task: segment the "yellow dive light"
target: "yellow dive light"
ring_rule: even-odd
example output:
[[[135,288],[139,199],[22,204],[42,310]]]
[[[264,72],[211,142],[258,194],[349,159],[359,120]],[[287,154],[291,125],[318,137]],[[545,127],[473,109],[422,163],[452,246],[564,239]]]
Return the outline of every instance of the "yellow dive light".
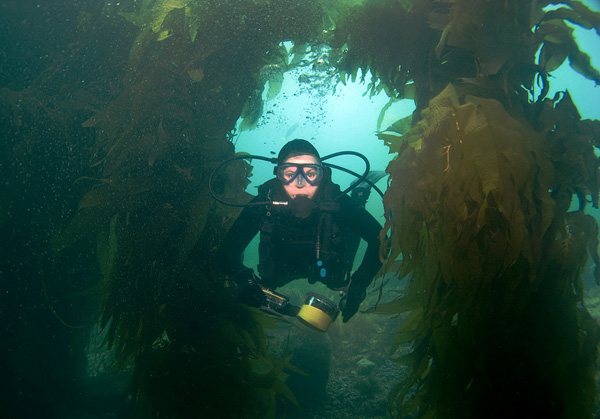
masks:
[[[296,317],[308,326],[320,331],[325,332],[331,324],[337,317],[339,310],[335,303],[323,296],[318,294],[309,292],[306,297],[305,303],[301,307]]]

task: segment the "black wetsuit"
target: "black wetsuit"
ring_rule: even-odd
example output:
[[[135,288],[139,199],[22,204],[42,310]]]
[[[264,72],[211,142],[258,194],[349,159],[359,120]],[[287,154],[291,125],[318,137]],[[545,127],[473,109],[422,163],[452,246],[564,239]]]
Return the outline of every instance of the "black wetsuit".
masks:
[[[283,285],[295,279],[306,278],[312,283],[319,281],[332,289],[338,289],[347,285],[355,250],[348,250],[348,236],[357,235],[366,241],[368,246],[362,262],[352,278],[359,278],[365,287],[371,282],[381,265],[379,257],[379,234],[382,226],[361,205],[347,195],[340,196],[339,186],[325,179],[321,183],[313,202],[315,207],[307,218],[296,217],[288,206],[280,206],[268,204],[246,207],[242,212],[224,239],[218,253],[218,262],[224,272],[232,276],[246,268],[242,263],[243,252],[256,234],[260,231],[261,237],[259,248],[259,265],[258,270],[264,286],[273,289]],[[259,187],[259,193],[251,202],[291,201],[278,179],[272,179]]]

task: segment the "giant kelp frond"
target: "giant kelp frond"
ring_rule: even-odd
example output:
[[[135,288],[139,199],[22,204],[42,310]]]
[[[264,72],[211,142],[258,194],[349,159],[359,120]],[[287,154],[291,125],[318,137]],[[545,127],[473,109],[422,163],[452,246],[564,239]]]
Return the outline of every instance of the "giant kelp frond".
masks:
[[[288,64],[288,54],[280,47],[284,40],[300,45],[320,35],[322,9],[316,1],[187,1],[155,0],[129,6],[123,13],[117,5],[107,6],[106,13],[123,22],[124,18],[138,27],[137,38],[132,44],[119,95],[85,122],[82,127],[98,132],[93,167],[102,173],[94,179],[81,179],[89,188],[72,223],[56,241],[57,251],[70,247],[87,235],[97,238],[99,264],[104,275],[104,298],[101,322],[106,329],[106,341],[120,366],[133,362],[135,371],[131,390],[137,405],[147,407],[146,414],[153,417],[187,417],[215,415],[258,417],[271,410],[275,393],[292,399],[284,384],[283,367],[269,358],[264,334],[253,316],[232,299],[212,255],[239,212],[209,200],[207,181],[212,170],[222,161],[235,155],[230,133],[241,114],[251,114],[255,121],[262,109],[243,110],[250,96],[261,93],[268,79],[274,96],[280,76]],[[220,195],[239,202],[250,199],[245,191],[252,168],[247,162],[232,163],[215,178],[213,186]],[[255,367],[272,363],[269,375]],[[238,403],[229,403],[234,393]]]
[[[579,406],[564,389],[571,385],[594,382],[584,366],[597,355],[587,342],[578,342],[577,337],[580,332],[596,337],[597,325],[578,321],[582,309],[573,303],[582,297],[578,276],[590,250],[597,261],[596,222],[581,212],[568,214],[570,198],[578,189],[584,195],[597,193],[596,177],[598,162],[589,136],[574,135],[577,123],[567,97],[557,104],[545,102],[558,125],[551,130],[537,131],[525,121],[511,117],[499,101],[461,95],[450,85],[423,110],[421,119],[405,136],[395,136],[400,157],[387,168],[392,178],[385,200],[386,213],[393,214],[385,226],[391,230],[391,258],[402,258],[401,275],[413,274],[402,298],[379,310],[412,309],[408,324],[399,331],[398,344],[413,342],[408,379],[391,395],[399,401],[401,417],[416,409],[420,416],[452,417],[489,414],[487,408],[515,397],[499,388],[518,389],[526,394],[528,409],[547,409],[547,397],[563,400],[565,412],[591,413],[591,398]],[[563,343],[563,355],[549,356],[541,364],[538,352],[557,344],[550,335],[538,333],[533,340],[526,337],[531,320],[545,317],[548,322],[567,320],[577,327],[562,330],[570,336]],[[506,362],[513,356],[528,360],[526,368],[537,372],[521,379],[518,365],[508,375]],[[551,310],[551,301],[570,300],[559,316]],[[559,387],[548,387],[539,376],[554,377],[561,383]],[[564,361],[578,366],[571,375],[561,368]],[[523,350],[520,342],[526,340],[531,349]],[[501,329],[506,336],[494,334]],[[453,382],[451,391],[445,382]]]
[[[276,393],[294,401],[293,396],[285,384],[287,376],[285,371],[291,368],[289,358],[275,359],[266,355],[266,339],[259,322],[255,321],[257,316],[264,315],[251,308],[237,304],[226,295],[219,296],[225,289],[214,288],[214,284],[204,284],[210,289],[180,280],[178,284],[182,292],[173,299],[173,304],[165,308],[164,315],[168,320],[169,329],[148,348],[138,355],[133,379],[134,391],[133,397],[141,407],[145,417],[202,417],[215,415],[225,417],[274,417]],[[210,300],[215,298],[227,304],[227,310],[215,310]]]
[[[600,12],[594,12],[582,3],[575,1],[565,1],[563,6],[557,9],[548,11],[536,25],[535,30],[535,37],[536,45],[541,45],[539,64],[545,71],[549,73],[556,69],[567,59],[573,69],[585,77],[600,84],[600,72],[591,65],[589,54],[581,51],[573,35],[573,29],[567,22],[577,25],[586,29],[594,29],[598,34],[600,30]]]
[[[129,12],[119,11],[119,14],[143,30],[149,28],[156,33],[160,32],[164,21],[169,12],[174,9],[181,9],[186,7],[193,0],[156,0],[143,2],[140,10],[133,12]]]
[[[401,1],[371,1],[353,9],[349,12],[340,16],[336,27],[334,45],[347,50],[338,67],[341,73],[342,80],[356,80],[360,70],[362,82],[371,73],[370,95],[373,95],[384,89],[389,96],[399,98],[404,97],[404,86],[415,77],[420,78],[426,71],[428,59],[426,51],[435,40],[436,32],[428,28],[426,11],[427,6],[411,8],[412,4]]]
[[[127,17],[142,28],[131,50],[124,92],[111,104],[88,120],[83,126],[99,129],[96,165],[102,165],[104,172],[103,182],[87,193],[80,208],[99,208],[106,223],[115,212],[122,214],[121,249],[125,253],[113,276],[129,271],[121,279],[109,278],[109,288],[115,296],[109,298],[105,312],[106,321],[114,316],[109,336],[135,337],[140,334],[122,330],[118,334],[114,328],[140,328],[134,314],[150,303],[143,298],[140,305],[123,305],[119,302],[144,283],[154,287],[149,279],[165,273],[160,269],[151,274],[152,268],[137,269],[136,264],[144,265],[158,257],[167,267],[170,263],[159,253],[172,247],[173,262],[183,262],[201,235],[211,212],[210,202],[200,198],[208,192],[204,181],[217,162],[231,155],[233,149],[224,136],[234,125],[250,92],[258,90],[262,66],[276,55],[282,38],[304,41],[320,19],[317,7],[314,20],[308,19],[312,12],[309,4],[293,5],[282,2],[234,2],[230,3],[154,1],[144,3],[140,10],[130,12]],[[250,172],[230,164],[229,172],[217,179],[215,187],[224,193],[237,195],[243,192]],[[217,239],[217,226],[221,226],[221,236],[235,215],[222,215],[224,221],[211,225],[210,237]],[[200,36],[191,36],[187,32],[192,20],[204,29]],[[119,307],[123,307],[135,317],[121,323]],[[179,242],[182,248],[157,244],[168,237]],[[297,19],[302,16],[302,25],[287,18],[283,24],[269,16],[286,16]],[[80,223],[68,234],[74,239],[82,235]],[[160,37],[159,30],[168,32],[168,37]],[[148,297],[163,286],[158,284]]]
[[[377,135],[398,155],[388,168],[392,181],[384,199],[390,236],[390,267],[400,261],[399,277],[410,275],[409,283],[399,299],[373,311],[402,313],[411,310],[397,334],[396,346],[411,343],[413,351],[403,359],[409,359],[409,376],[390,393],[390,406],[398,403],[400,416],[439,417],[502,417],[503,406],[520,405],[522,415],[557,414],[566,417],[591,417],[594,385],[593,366],[597,355],[598,327],[579,303],[583,297],[580,275],[588,255],[598,264],[596,220],[583,212],[590,201],[598,206],[598,161],[593,148],[598,145],[598,121],[582,121],[567,92],[547,98],[549,74],[568,59],[577,71],[596,82],[599,76],[577,44],[567,22],[587,28],[597,28],[598,15],[577,2],[563,2],[557,10],[544,12],[541,2],[482,2],[474,0],[420,2],[418,10],[436,34],[422,30],[421,58],[427,53],[427,66],[408,60],[411,42],[380,56],[375,42],[395,28],[410,12],[392,1],[367,3],[361,13],[377,17],[378,28],[363,29],[361,40],[350,39],[345,63],[355,72],[357,63],[369,63],[374,80],[386,84],[389,92],[401,92],[387,75],[404,70],[403,84],[414,79],[417,112],[410,118],[412,129],[402,120]],[[586,388],[585,399],[578,400],[568,388]],[[576,196],[580,208],[569,214],[570,203]]]
[[[454,88],[450,86],[423,111],[423,119],[404,137],[398,137],[398,141],[410,141],[411,136],[418,136],[423,143],[422,150],[407,153],[406,161],[396,160],[388,169],[393,175],[390,188],[396,192],[386,197],[386,207],[394,211],[394,220],[389,220],[387,227],[397,229],[392,240],[392,257],[401,254],[405,264],[421,263],[424,258],[430,259],[433,255],[442,255],[438,262],[431,265],[435,271],[447,272],[460,271],[461,276],[445,278],[448,283],[458,281],[466,284],[484,276],[494,277],[524,255],[532,265],[540,256],[540,245],[532,242],[530,238],[544,235],[553,217],[554,203],[548,194],[541,194],[533,185],[547,191],[551,186],[554,176],[553,168],[543,149],[542,138],[529,127],[509,117],[497,101],[469,97],[464,105],[460,105]],[[484,254],[490,256],[495,254],[498,258],[496,266],[484,266],[477,263]],[[439,235],[439,240],[431,249],[432,231]],[[487,231],[489,223],[495,225],[498,231]]]
[[[427,106],[429,99],[441,92],[449,81],[468,90],[474,95],[498,99],[507,107],[512,107],[518,103],[527,104],[537,99],[542,100],[548,91],[547,75],[568,59],[572,67],[586,77],[598,82],[600,74],[590,64],[589,56],[580,49],[573,35],[573,30],[566,22],[586,28],[598,29],[599,14],[579,2],[561,2],[557,10],[544,11],[540,2],[513,0],[502,2],[485,2],[474,0],[461,0],[408,2],[395,0],[368,1],[337,17],[334,45],[346,50],[338,68],[343,79],[356,80],[360,71],[363,82],[370,75],[369,91],[373,95],[383,90],[393,98],[414,97],[418,111]],[[414,82],[407,95],[407,85]],[[536,93],[538,81],[542,90]]]
[[[573,103],[568,92],[560,92],[552,99],[546,99],[541,105],[535,119],[541,130],[547,133],[547,146],[557,170],[555,181],[559,188],[566,189],[572,194],[576,195],[579,200],[579,210],[584,210],[589,198],[594,207],[598,209],[598,195],[600,191],[600,186],[596,175],[599,163],[593,151],[599,147],[600,120],[589,120],[581,121],[578,110]]]

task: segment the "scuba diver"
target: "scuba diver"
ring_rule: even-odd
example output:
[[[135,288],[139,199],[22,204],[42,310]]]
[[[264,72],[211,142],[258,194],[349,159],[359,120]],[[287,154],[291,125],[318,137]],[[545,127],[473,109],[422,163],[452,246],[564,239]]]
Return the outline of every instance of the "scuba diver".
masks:
[[[274,170],[275,177],[258,187],[258,194],[250,203],[238,205],[245,207],[227,234],[217,252],[217,263],[225,274],[237,284],[237,293],[243,303],[256,307],[265,306],[268,295],[264,290],[273,290],[296,279],[307,278],[311,285],[318,281],[331,289],[341,291],[345,294],[338,305],[345,323],[355,314],[366,295],[366,291],[381,266],[379,255],[381,226],[370,213],[365,210],[364,204],[345,194],[352,188],[364,186],[366,182],[374,186],[368,179],[368,161],[360,153],[346,152],[335,153],[322,159],[314,146],[306,140],[296,139],[285,144],[280,151],[276,160],[264,158],[277,164]],[[367,171],[354,185],[342,192],[339,186],[331,181],[331,167],[353,172],[321,161],[341,154],[354,154],[362,157],[367,165]],[[260,232],[258,275],[243,264],[243,254],[250,241]],[[367,248],[359,267],[352,274],[352,269],[359,237],[366,241]],[[336,306],[332,315],[334,320],[338,310]]]

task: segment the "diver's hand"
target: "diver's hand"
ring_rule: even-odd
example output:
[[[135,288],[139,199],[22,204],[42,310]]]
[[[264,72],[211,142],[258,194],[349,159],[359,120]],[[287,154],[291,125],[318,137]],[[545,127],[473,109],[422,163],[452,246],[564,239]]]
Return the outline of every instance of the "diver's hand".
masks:
[[[354,287],[350,286],[347,294],[340,302],[340,308],[344,323],[348,322],[353,315],[357,312],[360,305],[366,296],[366,290],[361,287],[356,286]]]
[[[238,297],[242,303],[255,307],[260,307],[266,303],[266,298],[259,283],[260,281],[252,269],[244,269],[236,274],[233,279],[237,284],[237,289]]]

